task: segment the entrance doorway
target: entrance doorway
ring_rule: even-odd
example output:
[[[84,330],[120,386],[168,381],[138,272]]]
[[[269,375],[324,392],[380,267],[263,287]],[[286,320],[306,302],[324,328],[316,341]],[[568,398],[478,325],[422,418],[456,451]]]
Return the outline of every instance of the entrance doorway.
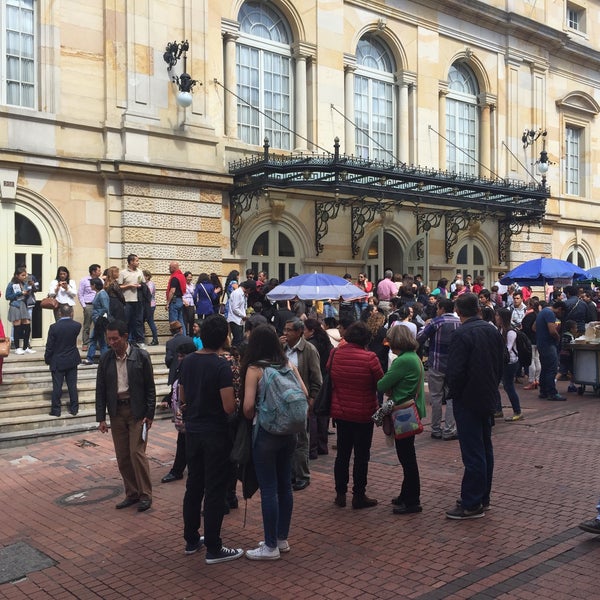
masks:
[[[47,330],[52,321],[51,311],[41,311],[40,300],[47,295],[47,287],[54,275],[55,266],[53,259],[56,254],[56,243],[46,223],[34,212],[27,207],[15,203],[3,202],[0,205],[0,280],[3,291],[13,275],[17,267],[25,265],[34,282],[37,282],[36,303],[32,312],[32,331],[31,338],[33,342],[44,342]],[[1,313],[6,326],[7,333],[12,329],[7,321],[8,303],[3,302]]]

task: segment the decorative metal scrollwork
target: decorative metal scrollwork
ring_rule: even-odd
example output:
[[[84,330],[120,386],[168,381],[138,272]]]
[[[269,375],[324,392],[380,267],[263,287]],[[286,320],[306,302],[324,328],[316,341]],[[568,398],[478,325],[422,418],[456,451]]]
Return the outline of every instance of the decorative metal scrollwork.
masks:
[[[529,223],[524,221],[519,222],[511,220],[498,220],[498,259],[500,264],[508,264],[510,260],[510,251],[511,239],[513,235],[518,235],[522,232],[526,225],[529,227]]]
[[[259,197],[262,192],[263,191],[259,189],[244,193],[232,195],[230,197],[230,247],[232,255],[235,251],[238,243],[238,236],[242,226],[243,220],[242,215],[250,209],[253,201]]]
[[[337,218],[339,212],[339,208],[344,204],[337,199],[333,201],[317,202],[315,204],[315,248],[317,257],[324,249],[324,245],[320,242],[328,232],[328,220]]]
[[[445,213],[444,211],[415,211],[417,227],[417,235],[423,232],[429,232],[433,228],[438,228]]]
[[[352,217],[352,257],[355,258],[358,254],[360,250],[358,242],[364,235],[365,226],[373,221],[375,217],[386,211],[385,208],[379,204],[373,204],[365,203],[361,201],[352,205],[351,213]]]
[[[449,263],[454,256],[453,247],[457,242],[459,232],[468,229],[471,224],[476,221],[482,222],[486,219],[487,215],[480,213],[473,214],[463,213],[447,213],[445,221],[445,246],[446,262]]]

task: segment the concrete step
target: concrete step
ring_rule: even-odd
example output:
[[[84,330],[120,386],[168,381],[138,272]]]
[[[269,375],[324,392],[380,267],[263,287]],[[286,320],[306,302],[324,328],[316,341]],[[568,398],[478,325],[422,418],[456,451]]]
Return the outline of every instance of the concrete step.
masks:
[[[62,417],[51,417],[49,413],[51,402],[52,380],[48,366],[43,362],[44,348],[38,348],[35,354],[16,355],[13,353],[5,359],[3,371],[3,383],[0,387],[0,448],[22,445],[53,436],[61,436],[93,430],[97,427],[95,416],[95,396],[97,365],[79,365],[78,372],[79,413],[75,418],[68,413],[68,392],[65,384],[61,400],[62,408]],[[153,363],[158,404],[169,389],[167,385],[168,370],[164,364],[164,346],[147,347]],[[155,419],[171,419],[171,411],[157,408]]]

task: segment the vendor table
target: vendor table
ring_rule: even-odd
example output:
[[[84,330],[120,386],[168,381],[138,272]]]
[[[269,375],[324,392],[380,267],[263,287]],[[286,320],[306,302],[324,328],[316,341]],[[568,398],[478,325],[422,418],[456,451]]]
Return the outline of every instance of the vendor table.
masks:
[[[600,344],[589,343],[587,344],[571,344],[573,356],[573,383],[579,384],[578,393],[580,396],[584,393],[586,384],[592,386],[595,393],[600,396]]]

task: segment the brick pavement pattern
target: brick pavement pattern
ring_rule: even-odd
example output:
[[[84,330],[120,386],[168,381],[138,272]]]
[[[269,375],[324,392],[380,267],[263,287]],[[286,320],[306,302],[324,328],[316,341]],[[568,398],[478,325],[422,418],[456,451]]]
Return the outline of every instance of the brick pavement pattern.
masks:
[[[275,562],[252,562],[245,559],[218,565],[205,565],[203,551],[187,557],[183,553],[181,505],[186,480],[161,485],[174,455],[176,433],[168,421],[156,422],[150,433],[148,447],[154,491],[153,508],[142,514],[132,508],[116,511],[114,505],[123,495],[110,435],[93,432],[0,451],[1,548],[25,543],[51,558],[56,564],[0,585],[0,599],[103,599],[250,599],[279,600],[313,598],[330,600],[412,598],[420,600],[446,599],[587,599],[597,597],[596,567],[600,561],[600,538],[580,531],[576,524],[592,516],[600,489],[600,475],[597,468],[600,399],[588,392],[581,397],[570,393],[567,403],[545,402],[519,387],[525,420],[515,423],[498,422],[493,433],[496,462],[491,508],[483,519],[461,522],[446,520],[444,513],[458,498],[462,470],[458,442],[431,440],[428,429],[416,441],[422,481],[422,514],[393,516],[390,501],[399,491],[401,472],[394,450],[386,446],[380,430],[376,431],[369,474],[368,495],[379,499],[378,507],[359,511],[334,506],[333,465],[335,450],[311,462],[312,483],[306,490],[294,493],[295,504],[290,539],[291,551]],[[224,519],[223,538],[225,545],[252,549],[262,537],[259,493],[248,502],[245,528],[243,502]]]

